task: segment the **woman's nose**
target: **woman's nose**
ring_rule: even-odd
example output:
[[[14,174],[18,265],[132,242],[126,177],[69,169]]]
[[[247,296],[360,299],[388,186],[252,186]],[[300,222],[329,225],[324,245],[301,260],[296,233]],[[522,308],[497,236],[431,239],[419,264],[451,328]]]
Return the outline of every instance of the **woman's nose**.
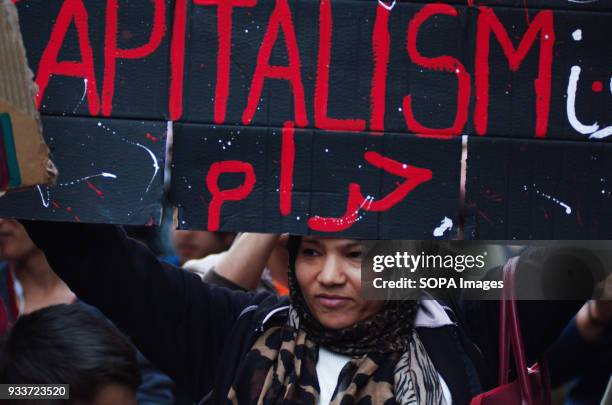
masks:
[[[335,255],[327,255],[324,262],[321,270],[318,277],[318,281],[322,284],[328,286],[343,284],[345,281],[345,275],[342,266],[342,260]]]

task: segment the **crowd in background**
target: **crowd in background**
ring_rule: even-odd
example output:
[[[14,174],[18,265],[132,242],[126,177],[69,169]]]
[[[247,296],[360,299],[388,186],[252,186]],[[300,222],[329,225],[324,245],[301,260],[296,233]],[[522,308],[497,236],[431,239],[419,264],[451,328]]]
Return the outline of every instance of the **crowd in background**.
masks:
[[[188,389],[170,377],[163,364],[156,364],[145,357],[125,334],[98,309],[82,301],[54,272],[43,253],[32,241],[23,225],[15,220],[0,220],[0,333],[3,337],[0,352],[0,383],[70,383],[71,397],[81,403],[104,404],[191,404],[195,402]],[[144,227],[127,228],[129,235],[145,244],[162,260],[197,274],[203,282],[241,291],[263,291],[282,296],[290,295],[290,281],[287,275],[289,265],[288,236],[258,234],[175,230],[171,223],[158,228]],[[548,351],[548,361],[552,381],[558,392],[556,400],[559,404],[599,404],[612,374],[612,307],[602,314],[603,305],[595,308],[590,301],[581,307]],[[499,253],[499,265],[520,252],[502,249]]]

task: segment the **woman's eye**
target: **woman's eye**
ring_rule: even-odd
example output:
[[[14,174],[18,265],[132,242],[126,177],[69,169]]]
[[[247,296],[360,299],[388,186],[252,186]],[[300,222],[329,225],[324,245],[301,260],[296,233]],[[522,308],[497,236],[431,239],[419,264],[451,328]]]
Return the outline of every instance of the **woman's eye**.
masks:
[[[314,249],[306,248],[304,249],[302,249],[302,255],[307,256],[318,256],[319,254],[319,252]]]
[[[363,252],[361,251],[351,251],[348,253],[348,257],[349,257],[352,259],[362,259],[363,257]]]

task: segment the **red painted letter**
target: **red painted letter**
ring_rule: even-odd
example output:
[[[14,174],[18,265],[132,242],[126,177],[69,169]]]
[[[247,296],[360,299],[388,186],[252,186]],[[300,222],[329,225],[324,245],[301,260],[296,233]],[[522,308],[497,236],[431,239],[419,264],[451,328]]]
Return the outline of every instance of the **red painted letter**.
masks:
[[[329,75],[329,71],[332,34],[332,13],[330,0],[321,0],[320,5],[319,38],[319,43],[317,69],[317,76],[315,90],[315,127],[321,129],[353,131],[363,131],[365,127],[365,120],[361,119],[338,119],[328,117]]]
[[[295,116],[295,121],[298,126],[303,127],[307,125],[304,91],[300,70],[301,66],[300,58],[291,14],[286,0],[276,0],[276,6],[271,15],[268,27],[258,54],[257,65],[253,78],[248,98],[248,102],[242,117],[242,121],[244,125],[250,124],[256,110],[262,91],[264,79],[269,78],[286,80],[290,82],[293,92]],[[279,28],[282,28],[287,48],[289,64],[288,66],[270,66],[269,61],[273,47],[278,37]]]
[[[552,10],[540,11],[530,24],[517,49],[515,49],[505,29],[493,11],[487,7],[479,7],[480,13],[478,19],[476,53],[475,63],[476,67],[476,99],[474,115],[474,123],[476,132],[480,135],[486,134],[488,123],[489,60],[490,36],[492,31],[498,40],[509,63],[510,70],[516,72],[520,65],[535,42],[538,32],[540,32],[540,49],[538,73],[538,77],[535,81],[536,103],[536,123],[535,134],[537,138],[546,137],[549,116],[551,87],[551,72],[553,52],[553,48],[555,37]]]
[[[293,176],[295,154],[294,131],[294,127],[293,122],[286,122],[282,130],[281,170],[280,181],[280,211],[283,216],[287,216],[291,212],[292,200]]]
[[[208,189],[211,195],[208,212],[208,230],[215,231],[219,230],[220,220],[220,215],[222,204],[226,201],[239,201],[245,199],[251,192],[254,186],[256,180],[253,166],[249,163],[238,161],[224,161],[214,163],[211,167],[207,175],[206,181]],[[218,179],[222,173],[243,173],[245,177],[243,184],[236,188],[225,190],[220,190],[218,186]]]
[[[376,152],[369,151],[364,154],[365,159],[374,166],[395,175],[407,179],[403,183],[399,184],[395,190],[379,200],[373,201],[369,204],[367,209],[370,211],[378,212],[388,210],[400,202],[413,190],[419,185],[432,179],[432,170],[421,168],[415,166],[404,164],[389,158],[383,156]]]
[[[194,0],[195,5],[217,6],[217,22],[218,42],[217,65],[217,71],[215,92],[214,121],[217,124],[223,124],[225,120],[227,101],[229,93],[230,77],[231,44],[232,34],[232,13],[234,7],[253,7],[257,4],[257,0]]]
[[[169,111],[171,120],[178,120],[182,117],[183,94],[184,63],[186,20],[186,0],[176,0],[174,14],[173,30],[171,46],[171,55],[170,60],[171,76],[169,102]]]
[[[453,125],[448,128],[431,128],[421,125],[414,117],[412,110],[411,95],[406,96],[403,101],[403,112],[409,129],[418,134],[423,134],[438,137],[450,137],[461,134],[467,120],[470,94],[470,76],[461,62],[455,58],[446,55],[432,58],[425,57],[417,50],[417,36],[420,26],[429,18],[434,15],[439,14],[453,16],[457,16],[457,12],[455,8],[449,5],[441,4],[430,4],[425,6],[418,12],[414,16],[409,25],[407,40],[407,51],[413,61],[418,65],[429,69],[446,71],[457,75],[458,83],[457,106],[456,116]]]
[[[346,210],[345,214],[341,217],[337,218],[331,217],[325,217],[315,216],[308,219],[308,226],[313,230],[321,232],[338,232],[350,228],[358,218],[359,211],[363,206],[364,200],[360,190],[360,186],[356,183],[349,183],[349,193]]]
[[[36,80],[39,90],[36,101],[39,108],[51,75],[60,75],[84,78],[90,114],[94,116],[99,113],[100,103],[95,75],[93,56],[88,30],[88,17],[87,12],[81,0],[66,0],[63,5],[58,16],[49,41],[41,57]],[[59,62],[57,59],[68,29],[73,19],[77,30],[81,61],[65,61]]]
[[[349,193],[346,211],[344,215],[338,218],[314,216],[308,220],[308,226],[314,230],[324,232],[337,232],[350,228],[356,221],[360,219],[359,214],[360,209],[366,212],[381,212],[389,210],[399,203],[412,191],[419,185],[432,179],[432,171],[405,164],[383,156],[376,152],[369,151],[364,154],[365,159],[374,166],[382,169],[392,174],[406,179],[402,184],[398,183],[397,188],[379,200],[375,200],[372,196],[364,197],[361,191],[360,185],[356,183],[349,183]]]
[[[389,50],[390,36],[388,26],[390,10],[379,2],[377,8],[377,13],[374,27],[372,49],[373,47],[374,66],[374,70],[371,87],[371,112],[370,129],[374,131],[384,131],[384,124],[386,105],[386,99],[387,69],[389,61]]]
[[[104,78],[102,94],[102,114],[106,116],[110,116],[112,109],[112,103],[114,92],[115,83],[116,59],[134,59],[143,58],[154,52],[158,47],[165,33],[166,26],[165,23],[165,0],[154,0],[154,20],[151,35],[148,43],[133,49],[118,49],[117,44],[118,18],[118,0],[107,0],[106,19],[105,46],[105,59]]]

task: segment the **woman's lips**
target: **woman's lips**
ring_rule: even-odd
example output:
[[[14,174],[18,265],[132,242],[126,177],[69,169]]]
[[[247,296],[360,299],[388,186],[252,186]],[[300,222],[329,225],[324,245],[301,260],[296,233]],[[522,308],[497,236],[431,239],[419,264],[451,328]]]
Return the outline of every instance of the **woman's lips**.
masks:
[[[330,295],[317,295],[316,297],[320,304],[324,307],[328,309],[337,309],[343,306],[351,300],[345,297]]]

